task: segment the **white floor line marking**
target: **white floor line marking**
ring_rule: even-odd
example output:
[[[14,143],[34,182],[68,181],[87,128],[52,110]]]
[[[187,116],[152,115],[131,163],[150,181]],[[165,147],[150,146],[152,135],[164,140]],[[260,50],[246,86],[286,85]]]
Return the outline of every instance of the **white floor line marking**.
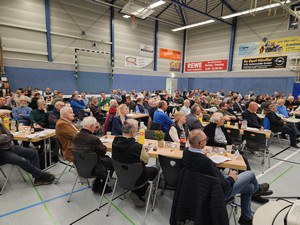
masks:
[[[283,163],[285,162],[282,161],[280,162],[279,162],[274,165],[268,169],[256,176],[256,179],[258,179],[264,175],[271,171]],[[300,150],[297,150],[297,151],[293,153],[284,159],[282,160],[287,160],[293,156],[300,152]]]

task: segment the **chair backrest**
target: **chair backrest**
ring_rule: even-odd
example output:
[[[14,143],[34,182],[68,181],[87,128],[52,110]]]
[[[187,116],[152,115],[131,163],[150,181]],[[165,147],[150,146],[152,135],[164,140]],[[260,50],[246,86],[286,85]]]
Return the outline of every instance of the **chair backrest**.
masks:
[[[131,164],[123,163],[117,162],[119,161],[112,160],[113,166],[115,170],[116,174],[118,178],[118,184],[125,190],[132,190],[136,189],[136,182],[142,174],[143,172],[143,167],[142,163],[135,163]]]
[[[176,187],[179,177],[180,171],[182,170],[183,166],[182,159],[177,159],[168,157],[161,155],[159,155],[159,162],[162,169],[162,171],[165,183],[169,186]]]
[[[156,140],[155,135],[154,137],[155,130],[146,130],[145,133],[145,138],[147,139]]]
[[[83,109],[79,109],[78,112],[78,116],[77,116],[80,121],[82,121],[84,118],[84,110]]]
[[[210,115],[208,114],[203,114],[203,122],[209,122],[210,118]]]
[[[155,123],[156,122],[152,122],[150,128],[150,130],[161,130],[161,124]]]
[[[264,117],[264,129],[266,129],[270,130],[270,122],[268,118],[266,117]]]
[[[90,152],[88,153],[72,149],[72,153],[74,157],[74,163],[78,173],[82,178],[90,178],[94,177],[92,174],[94,168],[98,160],[97,154],[94,152]]]
[[[240,133],[239,129],[227,128],[225,128],[229,136],[233,142],[236,141],[240,141]]]
[[[54,105],[47,105],[47,110],[50,111],[54,110]]]
[[[262,149],[266,146],[266,135],[262,133],[253,132],[245,130],[244,131],[244,137],[246,141],[246,144],[247,148],[256,151],[258,151]]]

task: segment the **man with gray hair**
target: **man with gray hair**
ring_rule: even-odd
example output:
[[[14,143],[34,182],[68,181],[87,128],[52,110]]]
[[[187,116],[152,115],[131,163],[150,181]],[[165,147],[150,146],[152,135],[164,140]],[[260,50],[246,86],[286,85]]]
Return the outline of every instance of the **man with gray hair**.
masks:
[[[137,135],[138,127],[138,122],[133,119],[129,119],[124,122],[122,129],[123,136],[115,137],[112,146],[112,158],[117,161],[123,163],[141,163],[145,165],[149,162],[149,157],[145,150],[143,145],[135,141],[135,136]],[[147,183],[142,187],[136,190],[132,191],[130,196],[136,207],[145,207],[145,201],[144,196],[149,184]],[[153,181],[157,175],[158,171],[155,167],[145,167],[144,165],[143,173],[137,181],[135,186],[139,186],[149,180]]]
[[[60,111],[60,119],[57,121],[55,129],[56,131],[56,137],[60,143],[62,147],[62,151],[63,157],[64,159],[72,162],[73,160],[73,156],[71,151],[73,146],[72,144],[72,140],[75,134],[79,131],[72,121],[74,120],[74,116],[72,108],[68,106],[64,106]]]
[[[201,110],[199,105],[198,104],[194,104],[191,108],[191,113],[186,116],[187,122],[186,122],[190,131],[194,129],[202,129],[202,131],[204,127],[203,126],[199,120],[199,117],[202,116]]]
[[[38,108],[31,111],[30,116],[31,123],[37,124],[38,127],[42,127],[47,128],[48,126],[48,118],[47,105],[45,100],[41,99],[40,98],[37,102],[37,104]]]
[[[242,194],[241,195],[241,216],[238,223],[247,225],[252,223],[251,200],[252,194],[259,190],[259,186],[254,173],[251,171],[246,171],[239,174],[235,170],[231,170],[228,176],[223,175],[220,171],[215,165],[206,155],[205,147],[208,139],[206,135],[201,129],[195,129],[190,132],[189,139],[190,147],[185,151],[184,151],[182,160],[184,165],[187,169],[201,173],[207,175],[215,177],[219,180],[223,190],[226,199],[230,199],[238,193]]]
[[[32,110],[31,108],[27,106],[27,97],[25,96],[20,96],[19,101],[19,103],[20,107],[13,108],[12,111],[12,117],[20,123],[21,123],[26,126],[29,126],[30,124],[30,114]]]
[[[97,178],[94,180],[92,190],[97,193],[101,194],[105,183],[105,179],[107,175],[107,170],[113,171],[112,161],[111,161],[110,157],[106,155],[107,147],[101,142],[99,138],[94,135],[93,133],[97,132],[99,128],[99,124],[95,118],[90,116],[84,118],[82,122],[83,127],[80,132],[75,134],[72,141],[73,145],[73,149],[86,153],[90,152],[94,152],[98,155],[98,160],[96,165],[93,170],[93,174]],[[105,193],[109,193],[113,190],[108,186],[106,186]]]

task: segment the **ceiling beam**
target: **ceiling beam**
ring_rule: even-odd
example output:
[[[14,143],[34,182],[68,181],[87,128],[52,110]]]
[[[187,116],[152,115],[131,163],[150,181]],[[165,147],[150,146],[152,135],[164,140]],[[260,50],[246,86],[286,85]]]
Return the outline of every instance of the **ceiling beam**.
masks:
[[[185,14],[183,9],[182,6],[179,6],[180,13],[183,21],[184,25],[187,25],[187,22]],[[178,0],[181,1],[182,4],[184,2],[182,0]],[[185,2],[184,4],[186,4]]]
[[[173,3],[171,3],[163,9],[156,17],[157,18],[169,8]]]
[[[229,3],[228,4],[226,0],[220,0],[231,12],[235,12],[237,11],[233,9]]]
[[[179,5],[190,10],[194,11],[198,13],[206,16],[221,22],[225,23],[229,25],[230,25],[232,24],[224,20],[208,14],[197,9],[191,7],[187,5],[182,3],[175,0],[171,0],[172,3]]]

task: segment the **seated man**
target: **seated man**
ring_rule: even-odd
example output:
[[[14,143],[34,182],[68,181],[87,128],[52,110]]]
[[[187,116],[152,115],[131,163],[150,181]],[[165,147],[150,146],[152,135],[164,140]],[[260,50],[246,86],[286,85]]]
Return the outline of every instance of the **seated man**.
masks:
[[[57,122],[60,118],[60,113],[61,107],[62,109],[65,105],[64,102],[60,101],[57,101],[55,104],[54,108],[53,110],[49,112],[48,120],[49,128],[51,129],[55,129],[56,124]]]
[[[247,120],[247,125],[248,127],[252,127],[260,129],[263,129],[262,122],[262,121],[256,114],[256,112],[258,109],[259,108],[257,103],[255,102],[250,102],[248,109],[243,112],[242,114],[242,118],[245,120]]]
[[[101,194],[105,183],[105,179],[107,174],[107,170],[113,171],[113,168],[111,160],[106,154],[108,148],[101,142],[99,138],[93,135],[99,128],[99,124],[94,117],[89,116],[84,118],[82,122],[83,127],[80,132],[75,134],[73,138],[73,149],[84,152],[93,152],[97,153],[98,158],[98,162],[93,170],[93,174],[97,178],[94,180],[92,190],[97,193]],[[108,185],[105,190],[105,193],[109,193],[113,191]]]
[[[150,115],[152,122],[153,120],[154,113],[157,109],[157,105],[156,100],[155,98],[150,98],[148,102],[149,104],[148,110],[149,114],[149,117]]]
[[[19,124],[21,123],[26,126],[29,126],[31,123],[30,118],[30,114],[32,110],[30,107],[26,106],[27,104],[27,98],[25,96],[21,96],[19,99],[19,103],[20,107],[13,108],[12,113],[12,117],[16,120],[17,120]]]
[[[53,100],[51,101],[51,105],[53,105],[54,106],[57,101],[63,101],[63,92],[57,92],[57,94],[53,96]]]
[[[106,104],[109,105],[111,99],[106,97],[106,96],[105,92],[101,92],[101,97],[98,102],[98,107],[102,107],[106,105]]]
[[[199,105],[198,104],[194,104],[191,108],[191,113],[186,116],[187,122],[186,122],[190,131],[194,129],[203,129],[203,125],[201,123],[199,119],[200,116],[202,116],[201,110]]]
[[[72,121],[74,120],[74,116],[72,108],[68,106],[64,106],[60,111],[60,119],[57,121],[55,129],[56,131],[56,137],[60,143],[62,147],[62,151],[63,157],[65,160],[73,162],[73,156],[71,151],[73,146],[72,142],[74,135],[78,133],[79,131]]]
[[[92,114],[97,120],[100,123],[104,123],[105,121],[105,116],[103,112],[101,111],[100,107],[97,106],[98,102],[98,101],[97,97],[93,96],[92,95],[90,105],[90,109]]]
[[[38,128],[39,127],[47,128],[48,126],[48,118],[47,105],[45,100],[41,99],[40,98],[37,102],[37,104],[38,108],[31,111],[30,116],[31,123],[36,124]]]
[[[219,105],[219,110],[215,111],[218,112],[222,113],[222,116],[223,114],[225,120],[230,121],[235,121],[237,119],[236,116],[233,115],[227,111],[228,106],[225,102],[221,102]]]
[[[0,109],[11,110],[13,109],[11,107],[6,105],[6,98],[4,97],[0,97]]]
[[[0,124],[0,162],[4,164],[9,164],[16,165],[20,167],[27,172],[31,174],[35,178],[34,182],[35,186],[51,184],[55,179],[54,175],[47,172],[42,171],[39,166],[39,159],[37,151],[33,149],[27,148],[17,145],[13,145],[13,135],[5,128],[3,124]]]
[[[184,112],[186,116],[187,115],[190,114],[191,110],[190,107],[190,101],[191,100],[188,99],[184,100],[184,104],[180,111]]]
[[[189,139],[190,147],[184,151],[182,160],[185,167],[190,170],[199,172],[207,175],[216,177],[220,182],[226,199],[229,199],[239,193],[241,194],[241,216],[239,220],[239,224],[245,225],[252,224],[251,198],[254,193],[259,193],[263,191],[260,189],[254,173],[251,171],[246,171],[239,174],[235,170],[231,170],[228,176],[223,175],[210,159],[206,155],[205,147],[207,141],[207,137],[203,131],[199,129],[194,129],[190,134]]]
[[[79,100],[79,95],[77,94],[73,94],[72,96],[72,100],[70,102],[70,106],[72,107],[74,114],[77,118],[78,114],[79,109],[80,110],[84,110],[85,109],[85,105],[83,101],[81,100]]]
[[[295,148],[299,149],[300,148],[297,144],[296,137],[297,137],[297,133],[292,129],[286,125],[285,124],[283,120],[278,116],[276,114],[276,106],[275,104],[271,104],[268,109],[269,110],[266,116],[269,120],[270,124],[270,128],[272,132],[276,133],[278,132],[282,132],[282,136],[285,140],[286,139],[286,135],[287,133],[290,137],[290,145]]]
[[[141,163],[145,165],[149,162],[149,157],[145,150],[144,146],[135,141],[135,137],[137,133],[138,129],[138,122],[133,119],[128,119],[124,124],[122,128],[123,136],[115,137],[112,146],[112,158],[117,161],[123,163]],[[148,183],[140,188],[136,190],[132,191],[130,196],[134,203],[136,207],[145,207],[145,201],[144,196],[146,192],[148,187]],[[144,167],[143,173],[137,181],[136,185],[142,184],[149,179],[149,180],[153,181],[157,175],[158,171],[155,167]]]
[[[159,103],[158,101],[157,107],[158,107],[157,111],[155,111],[154,115],[153,122],[161,125],[162,129],[163,132],[167,133],[169,131],[170,127],[173,123],[173,121],[164,113],[167,109],[167,102],[165,101],[160,101]]]

